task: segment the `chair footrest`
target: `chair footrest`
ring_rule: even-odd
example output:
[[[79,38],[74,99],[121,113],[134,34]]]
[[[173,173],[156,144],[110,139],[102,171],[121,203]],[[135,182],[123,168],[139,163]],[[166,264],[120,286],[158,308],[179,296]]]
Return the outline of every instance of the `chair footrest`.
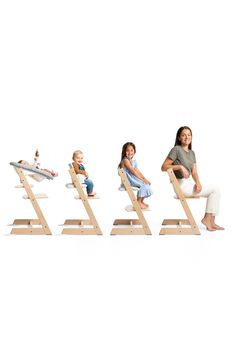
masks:
[[[37,199],[48,198],[48,196],[44,193],[40,193],[38,194],[34,194],[34,197]],[[25,199],[29,199],[29,197],[26,193],[23,197]]]
[[[76,188],[73,183],[68,183],[64,186],[66,186],[66,188]],[[81,184],[82,188],[87,188],[86,184]]]
[[[94,196],[90,196],[86,195],[86,198],[90,200],[91,199],[99,199],[99,197],[97,194]],[[81,199],[81,198],[78,194],[73,197],[76,199],[82,200]]]

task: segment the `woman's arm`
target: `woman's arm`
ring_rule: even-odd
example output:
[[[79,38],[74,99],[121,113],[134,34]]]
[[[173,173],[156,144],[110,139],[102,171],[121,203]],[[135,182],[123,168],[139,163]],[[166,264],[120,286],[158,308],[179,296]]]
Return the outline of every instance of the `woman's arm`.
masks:
[[[192,178],[193,178],[195,182],[194,191],[198,193],[200,192],[202,188],[199,178],[197,171],[196,163],[194,163],[192,171]]]
[[[124,166],[134,175],[146,184],[150,184],[150,183],[143,175],[138,169],[139,168],[133,168],[133,166],[132,166],[130,161],[126,158],[125,158],[122,163],[123,165]]]
[[[175,171],[180,171],[182,174],[184,178],[189,178],[190,174],[188,170],[182,165],[181,164],[177,165],[173,165],[173,160],[167,157],[162,165],[161,169],[162,171],[166,171],[170,168],[171,168]]]

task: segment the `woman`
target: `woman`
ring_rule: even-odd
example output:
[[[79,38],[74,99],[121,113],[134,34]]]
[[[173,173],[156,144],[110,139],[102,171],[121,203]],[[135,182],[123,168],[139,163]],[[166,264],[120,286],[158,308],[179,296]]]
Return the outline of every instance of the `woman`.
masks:
[[[183,126],[178,129],[176,136],[175,145],[169,153],[162,166],[162,171],[167,171],[167,169],[172,168],[179,182],[180,187],[186,197],[200,196],[207,198],[206,209],[202,222],[209,231],[224,230],[224,228],[219,226],[215,223],[215,217],[218,213],[219,209],[220,195],[219,189],[213,186],[201,185],[197,171],[195,154],[192,148],[192,130],[187,126]],[[194,182],[191,181],[193,177]]]

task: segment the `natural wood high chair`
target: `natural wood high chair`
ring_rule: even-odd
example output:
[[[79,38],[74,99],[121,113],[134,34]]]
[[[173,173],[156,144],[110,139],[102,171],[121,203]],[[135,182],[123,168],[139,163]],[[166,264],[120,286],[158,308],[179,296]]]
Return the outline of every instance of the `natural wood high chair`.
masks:
[[[75,198],[81,200],[89,218],[87,219],[66,219],[63,225],[66,226],[78,226],[77,228],[73,227],[66,227],[62,229],[62,234],[77,235],[102,235],[102,232],[97,221],[95,216],[89,203],[87,195],[85,194],[83,185],[80,182],[76,174],[73,165],[69,164],[70,169],[69,170],[72,182],[70,188],[75,188],[79,194]],[[96,196],[91,198],[97,198]]]
[[[177,179],[172,168],[169,168],[167,171],[168,174],[172,185],[177,196],[177,199],[179,199],[183,208],[187,218],[185,219],[164,219],[162,223],[162,225],[166,226],[171,225],[176,225],[176,227],[162,227],[159,234],[161,235],[170,234],[175,235],[179,234],[186,235],[200,235],[200,232],[189,207],[185,197],[180,187]],[[200,198],[198,197],[190,197],[193,198]],[[190,226],[188,227],[183,227],[185,226]]]
[[[13,222],[13,226],[24,225],[28,227],[15,227],[11,229],[11,234],[24,235],[30,234],[31,235],[51,235],[52,233],[48,225],[40,207],[36,199],[43,198],[48,198],[46,194],[35,194],[32,190],[32,186],[28,182],[26,175],[32,178],[37,181],[40,181],[44,179],[53,179],[53,177],[47,172],[41,170],[32,166],[14,162],[9,163],[13,166],[20,179],[21,186],[15,186],[18,188],[24,188],[27,194],[22,197],[25,199],[29,199],[37,215],[38,219],[15,219]],[[29,174],[26,174],[25,171],[30,172]]]
[[[115,219],[113,223],[114,226],[111,231],[111,235],[151,235],[151,231],[145,218],[142,210],[136,198],[134,191],[129,182],[126,175],[125,171],[121,168],[119,168],[118,173],[121,179],[121,182],[127,192],[130,199],[132,203],[133,209],[137,214],[138,218],[134,219]]]

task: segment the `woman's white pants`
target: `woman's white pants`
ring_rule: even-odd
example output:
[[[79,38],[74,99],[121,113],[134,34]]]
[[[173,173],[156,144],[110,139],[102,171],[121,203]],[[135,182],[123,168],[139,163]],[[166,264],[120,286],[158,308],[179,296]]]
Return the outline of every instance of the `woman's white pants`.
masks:
[[[213,215],[217,215],[219,211],[220,197],[220,190],[216,187],[212,185],[203,185],[202,188],[201,192],[198,193],[194,192],[194,187],[195,183],[193,182],[191,178],[187,179],[183,178],[185,179],[178,179],[180,187],[185,197],[189,197],[198,196],[207,198],[206,207],[206,213],[212,213]]]

